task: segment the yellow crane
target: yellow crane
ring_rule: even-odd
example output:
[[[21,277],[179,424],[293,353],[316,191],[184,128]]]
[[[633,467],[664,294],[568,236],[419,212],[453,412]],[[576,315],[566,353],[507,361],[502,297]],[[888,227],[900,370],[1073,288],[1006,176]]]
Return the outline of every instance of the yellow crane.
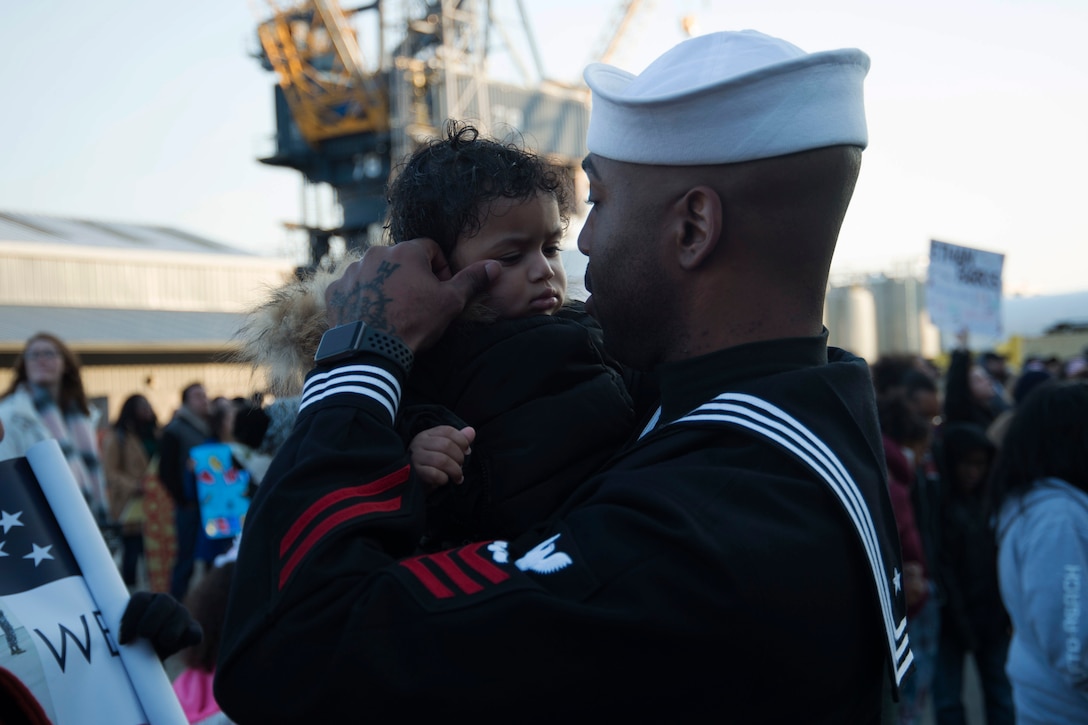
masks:
[[[387,131],[390,123],[388,91],[379,75],[365,69],[358,40],[343,10],[335,0],[310,0],[284,7],[269,0],[273,13],[271,18],[258,26],[258,37],[268,63],[276,73],[300,133],[311,144],[327,139],[351,134]],[[379,7],[376,3],[355,11]]]
[[[291,223],[287,227],[308,233],[310,266],[318,265],[329,253],[331,239],[341,238],[347,248],[364,248],[373,241],[385,214],[384,188],[400,161],[421,141],[438,133],[447,118],[470,119],[486,134],[516,133],[531,141],[536,152],[550,156],[577,174],[588,124],[588,93],[585,88],[546,81],[522,0],[513,0],[521,26],[505,26],[498,0],[360,0],[368,4],[344,9],[337,0],[264,0],[257,25],[260,62],[276,74],[276,149],[261,162],[296,169],[303,174],[303,213],[305,218],[308,192],[314,197],[313,207],[326,219]],[[498,82],[488,76],[488,52],[500,43],[523,76],[524,84]],[[640,3],[621,2],[622,22],[614,35],[617,42]],[[535,86],[516,53],[528,49],[538,71]],[[335,210],[317,201],[325,183],[336,196]]]

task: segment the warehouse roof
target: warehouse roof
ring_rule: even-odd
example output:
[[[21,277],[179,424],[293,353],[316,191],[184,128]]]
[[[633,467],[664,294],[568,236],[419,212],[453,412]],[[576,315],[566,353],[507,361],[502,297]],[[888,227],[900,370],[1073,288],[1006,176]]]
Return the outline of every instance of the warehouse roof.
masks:
[[[0,353],[15,353],[21,351],[25,341],[38,332],[50,332],[63,340],[69,345],[80,352],[124,350],[137,353],[146,352],[203,350],[234,347],[233,339],[245,320],[242,313],[112,309],[96,309],[65,307],[0,306]]]
[[[0,241],[55,243],[82,246],[181,252],[214,253],[236,256],[256,256],[251,253],[184,231],[164,226],[111,222],[0,211]]]
[[[242,309],[250,305],[216,298],[201,309],[199,299],[178,301],[169,295],[171,289],[154,287],[167,281],[176,285],[180,274],[199,275],[201,264],[214,274],[238,261],[278,261],[290,269],[290,261],[267,258],[177,229],[153,225],[110,222],[0,211],[0,248],[39,249],[46,264],[60,264],[80,247],[92,256],[100,249],[108,265],[117,264],[116,288],[109,287],[110,281],[96,280],[111,290],[102,300],[74,305],[67,294],[29,296],[9,294],[0,307],[0,357],[5,363],[24,346],[26,340],[39,331],[56,335],[78,352],[112,355],[215,354],[236,348],[234,338],[244,321]],[[133,285],[123,264],[135,256],[145,260],[161,256],[165,260],[163,270],[141,268],[138,273],[165,275],[164,280],[142,277],[157,293],[144,305],[130,303]],[[190,255],[200,262],[175,273],[175,262]],[[55,273],[60,281],[67,267],[58,267]],[[244,285],[256,284],[248,277],[243,278]]]

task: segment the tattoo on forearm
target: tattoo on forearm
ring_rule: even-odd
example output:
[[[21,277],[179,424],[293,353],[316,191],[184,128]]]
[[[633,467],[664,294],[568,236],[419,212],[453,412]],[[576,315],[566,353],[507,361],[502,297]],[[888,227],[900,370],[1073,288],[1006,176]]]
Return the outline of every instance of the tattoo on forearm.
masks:
[[[360,320],[373,329],[395,335],[397,330],[386,318],[386,306],[392,300],[384,293],[384,284],[400,265],[382,261],[374,279],[362,285],[345,290],[339,289],[334,291],[329,301],[329,308],[341,310],[341,324],[353,320]]]

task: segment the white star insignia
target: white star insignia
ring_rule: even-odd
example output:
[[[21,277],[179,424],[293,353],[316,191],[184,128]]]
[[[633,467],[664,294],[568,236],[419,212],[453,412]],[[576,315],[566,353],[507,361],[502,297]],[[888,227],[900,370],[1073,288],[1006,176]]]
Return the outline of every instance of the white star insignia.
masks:
[[[19,519],[22,515],[21,511],[14,514],[4,511],[0,512],[0,524],[3,528],[3,533],[6,535],[13,526],[25,526]]]
[[[25,559],[34,559],[35,567],[39,565],[41,561],[46,559],[53,560],[54,558],[49,552],[53,545],[49,545],[42,547],[36,544],[33,544],[33,552],[22,557]]]
[[[3,548],[6,542],[4,541],[0,541],[0,557],[6,557],[10,555],[8,553],[3,551]]]
[[[497,563],[504,564],[508,563],[508,542],[499,540],[496,540],[487,546],[487,549],[492,552],[493,560]]]
[[[900,593],[902,587],[901,582],[901,572],[897,569],[893,569],[894,574],[893,579],[895,593],[898,594]]]

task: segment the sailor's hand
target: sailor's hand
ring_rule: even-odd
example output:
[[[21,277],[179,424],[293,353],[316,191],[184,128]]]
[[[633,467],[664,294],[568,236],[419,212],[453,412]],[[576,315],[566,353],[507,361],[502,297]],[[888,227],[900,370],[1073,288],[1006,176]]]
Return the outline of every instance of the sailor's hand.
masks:
[[[473,298],[485,291],[501,271],[501,264],[492,260],[476,262],[454,275],[437,244],[429,239],[416,239],[385,247],[371,247],[361,260],[351,265],[340,279],[331,284],[326,292],[327,314],[330,327],[360,320],[370,327],[398,338],[416,353],[434,344]]]

